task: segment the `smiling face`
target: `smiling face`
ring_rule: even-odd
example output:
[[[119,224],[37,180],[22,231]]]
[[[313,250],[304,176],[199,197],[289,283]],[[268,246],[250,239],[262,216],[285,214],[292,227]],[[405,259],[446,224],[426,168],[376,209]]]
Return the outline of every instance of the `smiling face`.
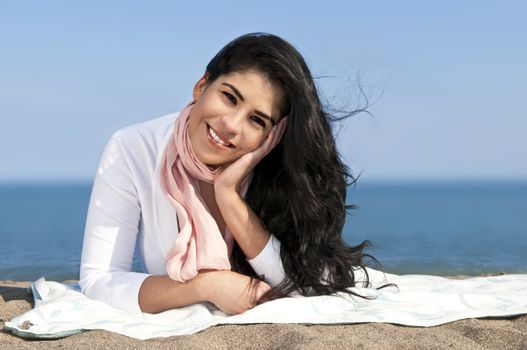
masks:
[[[263,75],[254,71],[235,72],[221,76],[211,83],[207,83],[205,76],[200,79],[195,86],[194,95],[195,104],[191,112],[189,123],[189,136],[195,156],[206,165],[217,166],[231,163],[245,154],[254,150],[262,144],[274,125],[279,121],[282,96],[281,91],[277,88]]]

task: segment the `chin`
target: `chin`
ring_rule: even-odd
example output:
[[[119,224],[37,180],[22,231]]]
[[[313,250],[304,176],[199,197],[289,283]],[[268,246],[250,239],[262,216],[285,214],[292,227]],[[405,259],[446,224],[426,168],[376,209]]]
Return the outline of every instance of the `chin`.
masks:
[[[202,163],[210,167],[218,167],[226,163],[227,162],[221,162],[223,161],[216,159],[218,158],[213,155],[209,155],[201,156],[196,155],[196,158]]]
[[[238,159],[231,160],[227,160],[223,161],[216,159],[207,158],[206,161],[202,161],[202,163],[206,164],[207,166],[212,168],[225,167],[231,164]]]

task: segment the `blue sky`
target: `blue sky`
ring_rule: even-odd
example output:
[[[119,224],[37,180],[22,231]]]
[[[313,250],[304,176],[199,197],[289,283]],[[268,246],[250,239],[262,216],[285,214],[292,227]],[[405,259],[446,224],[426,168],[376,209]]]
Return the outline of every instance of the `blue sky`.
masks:
[[[175,1],[2,1],[0,5],[0,181],[69,180],[92,180],[101,151],[110,135],[119,128],[178,110],[190,100],[192,87],[213,55],[228,41],[246,32],[263,31],[283,36],[303,53],[315,76],[330,76],[317,81],[325,96],[337,107],[348,100],[350,107],[361,104],[356,83],[358,77],[372,105],[369,110],[375,116],[359,115],[342,124],[337,141],[341,155],[356,174],[362,171],[362,180],[527,179],[527,110],[524,105],[527,79],[527,44],[526,3],[521,1],[371,1],[287,1],[244,2],[238,1],[179,3]]]

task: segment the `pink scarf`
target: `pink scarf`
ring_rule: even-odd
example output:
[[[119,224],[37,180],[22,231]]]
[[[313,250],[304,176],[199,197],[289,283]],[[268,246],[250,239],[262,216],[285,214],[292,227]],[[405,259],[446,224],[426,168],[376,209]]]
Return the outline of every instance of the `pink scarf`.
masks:
[[[230,270],[231,266],[229,259],[233,244],[233,235],[227,227],[223,236],[215,220],[210,213],[199,193],[199,180],[209,183],[213,183],[215,173],[219,170],[212,170],[196,158],[192,149],[188,129],[190,114],[195,102],[190,102],[175,120],[174,133],[163,155],[161,173],[161,183],[169,201],[175,207],[179,224],[179,232],[175,244],[170,251],[167,260],[166,268],[171,279],[182,282],[193,279],[201,269]],[[248,176],[246,181],[242,185],[240,191],[244,197],[252,176]]]

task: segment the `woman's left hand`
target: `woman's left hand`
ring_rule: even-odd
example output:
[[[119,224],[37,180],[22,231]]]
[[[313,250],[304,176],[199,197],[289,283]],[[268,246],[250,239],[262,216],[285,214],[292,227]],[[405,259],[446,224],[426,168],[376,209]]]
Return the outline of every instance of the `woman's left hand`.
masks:
[[[280,141],[287,125],[287,117],[284,117],[279,121],[277,125],[273,127],[271,131],[267,136],[262,145],[255,150],[244,155],[226,167],[221,171],[217,173],[214,179],[214,188],[216,192],[222,190],[235,191],[237,192],[241,184],[245,178],[265,155],[266,156]]]

